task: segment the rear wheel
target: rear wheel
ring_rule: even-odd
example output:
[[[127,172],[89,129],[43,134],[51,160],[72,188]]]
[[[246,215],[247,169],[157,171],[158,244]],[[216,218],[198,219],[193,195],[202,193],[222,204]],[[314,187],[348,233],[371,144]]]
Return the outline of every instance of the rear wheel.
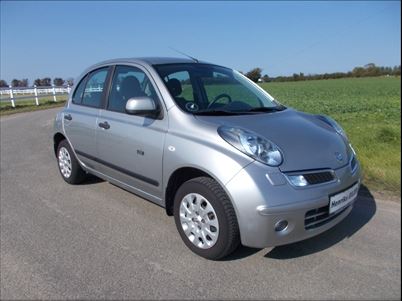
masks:
[[[86,172],[82,169],[71,148],[69,144],[66,140],[62,140],[59,144],[57,150],[57,155],[58,165],[60,173],[65,181],[70,184],[77,184],[81,183],[85,180],[86,176]]]
[[[174,202],[174,214],[176,226],[184,242],[192,251],[201,256],[206,258],[215,260],[220,259],[228,255],[236,249],[240,242],[238,225],[235,212],[230,200],[225,192],[219,184],[211,178],[205,177],[200,177],[185,182],[177,191]]]

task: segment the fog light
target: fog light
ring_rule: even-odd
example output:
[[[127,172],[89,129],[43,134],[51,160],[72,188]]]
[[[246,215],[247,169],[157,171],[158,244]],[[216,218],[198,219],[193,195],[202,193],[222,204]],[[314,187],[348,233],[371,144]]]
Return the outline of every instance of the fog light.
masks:
[[[308,184],[308,183],[306,179],[305,179],[303,175],[289,175],[288,177],[291,183],[295,186],[301,187],[309,185]]]
[[[278,232],[282,231],[286,229],[288,225],[288,222],[285,220],[282,220],[278,221],[275,225],[275,231]]]

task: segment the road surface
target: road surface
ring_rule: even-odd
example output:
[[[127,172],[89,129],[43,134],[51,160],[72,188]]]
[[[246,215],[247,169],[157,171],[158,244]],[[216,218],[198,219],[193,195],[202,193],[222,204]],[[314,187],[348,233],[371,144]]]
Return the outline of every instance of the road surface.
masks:
[[[401,299],[401,203],[374,199],[368,191],[359,197],[352,212],[341,224],[317,237],[291,245],[261,250],[241,248],[225,261],[213,262],[196,256],[187,249],[176,231],[173,218],[166,216],[164,209],[157,206],[106,182],[94,178],[82,185],[72,186],[65,183],[59,174],[53,152],[51,136],[53,118],[57,109],[15,115],[1,118],[1,201],[0,205],[1,299],[231,299]]]

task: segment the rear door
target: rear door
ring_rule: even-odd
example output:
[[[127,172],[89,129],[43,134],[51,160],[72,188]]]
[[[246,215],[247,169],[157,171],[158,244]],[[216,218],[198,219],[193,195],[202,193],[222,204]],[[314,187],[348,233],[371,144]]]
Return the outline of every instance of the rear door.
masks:
[[[73,94],[72,100],[65,112],[63,118],[65,132],[77,155],[81,161],[89,167],[96,169],[97,163],[93,159],[97,156],[96,143],[96,139],[97,119],[99,115],[100,109],[105,101],[105,87],[107,80],[110,67],[104,67],[93,71],[88,74],[81,80]]]
[[[161,203],[162,193],[162,161],[165,137],[168,126],[167,116],[154,118],[126,114],[125,107],[128,98],[139,96],[147,96],[153,98],[162,111],[164,110],[159,94],[146,70],[141,67],[119,65],[115,68],[106,107],[100,111],[98,124],[107,124],[107,128],[97,126],[97,144],[98,156],[103,165],[103,173],[133,188],[140,193],[144,193],[152,200],[157,203]]]

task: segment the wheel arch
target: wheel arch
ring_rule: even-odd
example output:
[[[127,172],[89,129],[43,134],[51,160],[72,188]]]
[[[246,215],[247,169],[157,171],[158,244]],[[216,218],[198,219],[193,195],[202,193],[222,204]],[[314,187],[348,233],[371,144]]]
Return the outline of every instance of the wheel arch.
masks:
[[[55,133],[53,137],[54,147],[54,152],[57,157],[57,149],[60,142],[64,140],[67,140],[65,136],[62,133],[58,132],[56,133]]]
[[[194,178],[205,176],[213,179],[216,181],[215,177],[205,171],[200,169],[201,168],[187,166],[189,167],[181,167],[172,172],[167,183],[165,191],[165,206],[166,214],[170,216],[174,215],[173,214],[173,206],[175,194],[178,188],[185,182],[190,180]]]

